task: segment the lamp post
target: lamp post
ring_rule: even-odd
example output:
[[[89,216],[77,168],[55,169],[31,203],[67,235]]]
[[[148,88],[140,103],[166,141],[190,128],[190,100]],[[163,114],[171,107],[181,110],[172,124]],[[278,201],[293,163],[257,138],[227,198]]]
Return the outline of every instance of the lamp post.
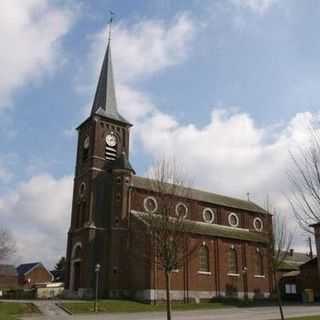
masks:
[[[95,298],[94,311],[97,312],[98,312],[98,294],[99,276],[100,268],[101,268],[100,264],[96,264],[95,270],[96,278],[95,294]]]
[[[248,297],[248,282],[247,275],[248,269],[245,265],[242,270],[243,276],[243,281],[244,293],[244,297],[247,301]]]

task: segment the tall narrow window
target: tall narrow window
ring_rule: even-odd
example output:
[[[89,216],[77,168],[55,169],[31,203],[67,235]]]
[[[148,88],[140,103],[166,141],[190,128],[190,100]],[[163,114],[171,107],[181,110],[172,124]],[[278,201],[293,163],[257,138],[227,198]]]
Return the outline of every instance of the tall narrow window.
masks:
[[[234,247],[233,247],[229,249],[228,256],[228,272],[231,274],[238,274],[238,263],[237,252]]]
[[[259,251],[257,251],[256,256],[256,275],[264,275],[264,271],[263,258],[263,254]]]
[[[209,251],[207,247],[208,246],[202,245],[199,250],[199,271],[208,272],[209,272]]]
[[[86,215],[86,203],[87,202],[83,201],[81,207],[82,207],[81,210],[80,223],[80,227],[82,227],[87,218]]]
[[[85,161],[88,159],[89,151],[90,141],[89,136],[87,136],[84,141],[83,143],[82,154],[82,160]]]
[[[75,218],[75,228],[79,228],[80,226],[81,220],[80,222],[81,218],[81,211],[82,209],[81,204],[80,202],[77,206],[77,210]]]

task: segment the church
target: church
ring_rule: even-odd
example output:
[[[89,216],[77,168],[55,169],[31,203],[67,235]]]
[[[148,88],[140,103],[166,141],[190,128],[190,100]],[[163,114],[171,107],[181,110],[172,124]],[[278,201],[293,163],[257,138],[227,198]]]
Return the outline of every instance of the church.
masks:
[[[99,296],[111,298],[130,298],[149,302],[165,299],[165,283],[163,274],[153,265],[132,258],[132,254],[136,248],[133,235],[138,232],[139,225],[137,221],[146,213],[156,213],[159,203],[156,193],[150,191],[150,184],[147,178],[138,176],[130,163],[130,129],[132,125],[118,112],[111,54],[111,45],[109,39],[90,115],[78,128],[78,141],[73,192],[73,197],[70,228],[68,232],[65,288],[67,295],[77,297],[93,297],[96,288],[97,264],[99,269]],[[193,189],[188,198],[176,198],[176,212],[183,212],[188,223],[194,227],[188,236],[190,241],[194,246],[193,258],[188,260],[183,267],[172,274],[171,296],[173,300],[189,301],[219,297],[258,298],[265,298],[269,296],[272,288],[271,255],[268,245],[272,232],[272,216],[253,202]]]

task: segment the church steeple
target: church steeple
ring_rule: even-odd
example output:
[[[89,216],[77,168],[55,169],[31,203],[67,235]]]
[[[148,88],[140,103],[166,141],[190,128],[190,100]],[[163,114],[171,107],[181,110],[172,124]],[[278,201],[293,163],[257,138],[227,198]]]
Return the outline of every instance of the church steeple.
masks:
[[[109,38],[106,52],[102,66],[100,75],[93,104],[91,114],[95,114],[121,122],[127,125],[131,126],[131,124],[119,114],[117,107],[117,103],[115,89],[113,73],[111,54],[111,49],[110,38]]]

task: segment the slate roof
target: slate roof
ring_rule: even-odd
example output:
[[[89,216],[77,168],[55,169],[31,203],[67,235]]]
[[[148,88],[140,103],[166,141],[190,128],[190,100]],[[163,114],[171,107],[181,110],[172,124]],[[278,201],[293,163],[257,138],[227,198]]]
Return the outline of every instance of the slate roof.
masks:
[[[217,194],[190,188],[177,187],[177,195],[181,194],[182,196],[187,194],[188,198],[199,201],[222,206],[234,209],[239,209],[252,212],[265,214],[269,214],[268,212],[256,204],[252,202]],[[133,176],[133,186],[137,188],[148,190],[152,190],[152,181],[147,178],[137,176]]]
[[[125,152],[122,152],[120,156],[114,161],[113,160],[113,164],[112,164],[114,169],[124,169],[130,171],[135,174],[135,171],[132,166]]]
[[[17,267],[17,272],[19,276],[23,276],[24,275],[36,266],[42,264],[39,262],[33,262],[35,263],[30,263],[22,264]]]
[[[254,242],[267,243],[268,241],[267,237],[261,233],[251,232],[246,229],[235,228],[231,227],[214,224],[205,223],[186,219],[184,222],[184,230],[191,233],[196,234],[218,237],[233,239],[250,241]],[[156,220],[160,218],[159,215],[140,212],[131,209],[131,213],[133,217],[147,225],[151,218]]]
[[[308,264],[317,264],[317,257],[315,257],[311,259],[301,265],[301,267]]]
[[[300,275],[300,271],[296,270],[298,271],[293,271],[283,274],[282,278],[287,277],[295,277],[299,275]]]
[[[299,270],[299,265],[295,264],[287,263],[286,261],[282,261],[278,268],[279,271],[288,271]]]
[[[17,276],[17,272],[15,267],[13,265],[9,265],[1,264],[0,267],[0,276]]]
[[[112,64],[110,40],[109,40],[106,52],[102,66],[100,75],[97,87],[93,104],[91,114],[95,114],[115,120],[126,124],[130,126],[132,125],[119,114],[117,107],[117,102],[116,98]]]
[[[311,258],[305,253],[297,252],[293,252],[292,255],[288,254],[285,259],[281,264],[278,269],[284,271],[289,270],[287,271],[294,270],[299,270],[299,267],[307,262],[311,260]]]
[[[288,254],[285,259],[284,261],[288,264],[292,265],[299,266],[309,261],[310,259],[310,257],[305,253],[297,252],[293,252],[292,255]]]

